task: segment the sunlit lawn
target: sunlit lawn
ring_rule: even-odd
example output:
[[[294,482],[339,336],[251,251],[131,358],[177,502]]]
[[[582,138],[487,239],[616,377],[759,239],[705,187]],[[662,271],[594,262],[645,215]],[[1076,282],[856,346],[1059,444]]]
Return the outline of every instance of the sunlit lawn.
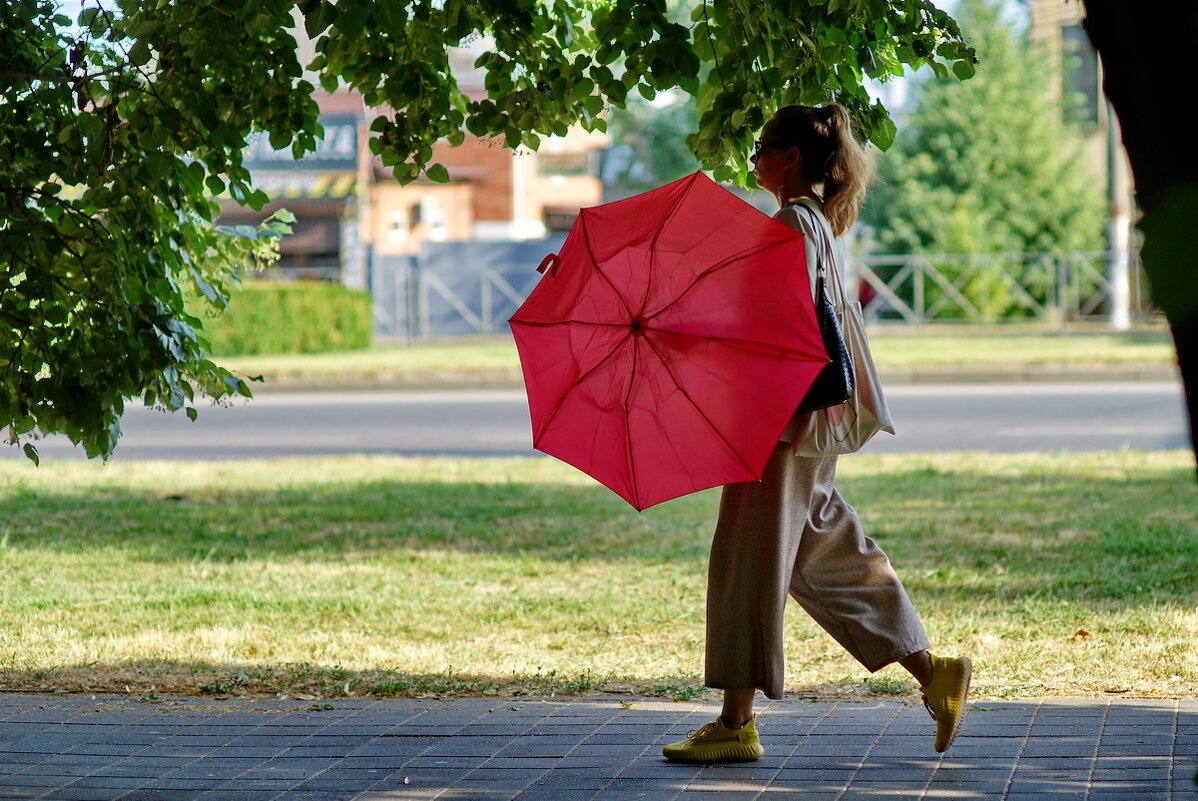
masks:
[[[459,692],[477,693],[634,691],[693,698],[700,684],[706,555],[717,496],[712,491],[637,513],[589,479],[550,459],[463,460],[347,457],[260,462],[0,465],[0,689],[293,693],[318,695]],[[1192,455],[1120,452],[1094,455],[1015,455],[860,456],[842,460],[842,491],[862,512],[868,528],[891,554],[940,651],[973,656],[982,694],[1029,695],[1070,693],[1192,694],[1198,686],[1198,544]],[[789,617],[789,688],[824,694],[909,691],[901,670],[893,667],[871,678],[794,607]]]

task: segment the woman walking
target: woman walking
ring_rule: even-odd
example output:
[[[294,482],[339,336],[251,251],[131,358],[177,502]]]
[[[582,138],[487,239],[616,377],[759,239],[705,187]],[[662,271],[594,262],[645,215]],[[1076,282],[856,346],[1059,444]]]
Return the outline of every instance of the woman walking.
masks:
[[[810,616],[870,672],[897,661],[920,683],[925,704],[936,722],[935,751],[944,752],[955,738],[964,715],[972,668],[968,658],[946,658],[930,655],[925,630],[888,558],[864,533],[856,512],[842,499],[834,485],[836,457],[799,457],[792,444],[808,416],[793,419],[773,452],[761,481],[725,485],[709,561],[705,685],[724,690],[720,717],[662,751],[668,759],[689,762],[739,761],[756,759],[763,755],[753,710],[757,690],[774,700],[784,696],[783,609],[790,594]],[[850,121],[842,106],[791,106],[779,109],[765,125],[752,157],[758,184],[776,196],[780,209],[775,218],[806,235],[808,264],[813,272],[825,237],[841,237],[855,222],[869,177],[869,162],[852,134]]]

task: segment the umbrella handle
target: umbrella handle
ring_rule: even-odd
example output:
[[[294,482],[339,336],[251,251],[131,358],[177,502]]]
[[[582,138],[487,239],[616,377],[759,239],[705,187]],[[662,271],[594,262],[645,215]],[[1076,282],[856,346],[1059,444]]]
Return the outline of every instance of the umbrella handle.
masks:
[[[537,273],[545,273],[548,268],[550,277],[556,277],[560,260],[557,253],[550,253],[545,257],[537,268]]]

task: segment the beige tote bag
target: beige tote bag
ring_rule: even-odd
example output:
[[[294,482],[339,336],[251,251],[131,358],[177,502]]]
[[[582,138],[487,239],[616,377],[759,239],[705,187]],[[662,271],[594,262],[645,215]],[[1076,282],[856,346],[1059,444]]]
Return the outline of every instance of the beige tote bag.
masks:
[[[831,244],[832,233],[822,214],[811,213],[823,240],[821,258],[828,260],[826,267],[829,294],[841,326],[846,346],[852,357],[856,387],[846,403],[809,413],[800,424],[794,440],[794,448],[799,455],[816,457],[848,454],[858,451],[879,431],[895,434],[893,424],[867,341],[860,303],[846,298]]]

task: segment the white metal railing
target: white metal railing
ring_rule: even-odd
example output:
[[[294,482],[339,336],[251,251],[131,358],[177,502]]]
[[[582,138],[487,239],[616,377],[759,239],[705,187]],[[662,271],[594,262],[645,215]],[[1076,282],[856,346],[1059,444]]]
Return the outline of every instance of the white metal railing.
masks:
[[[858,260],[853,271],[859,282],[864,315],[869,321],[890,321],[920,324],[949,320],[990,323],[1013,320],[1070,321],[1109,321],[1117,298],[1108,277],[1111,254],[1100,252],[1057,254],[1019,254],[871,255]],[[1131,320],[1144,321],[1157,315],[1150,303],[1137,253],[1132,256],[1128,294]]]
[[[1116,296],[1109,282],[1110,253],[1088,252],[1059,254],[869,255],[850,264],[848,285],[859,285],[864,315],[868,321],[919,324],[947,321],[973,322],[1038,321],[1064,325],[1069,322],[1110,322]],[[531,264],[428,264],[417,258],[404,258],[373,272],[376,332],[381,336],[417,338],[505,332],[507,320],[539,280]],[[1128,292],[1130,320],[1141,323],[1159,316],[1151,305],[1137,254],[1132,254]]]

